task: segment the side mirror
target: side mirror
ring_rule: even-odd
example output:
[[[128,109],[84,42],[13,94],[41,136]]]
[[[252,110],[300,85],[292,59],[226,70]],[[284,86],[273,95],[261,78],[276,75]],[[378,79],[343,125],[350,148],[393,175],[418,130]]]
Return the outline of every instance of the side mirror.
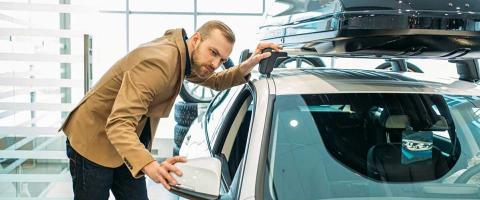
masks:
[[[221,173],[221,162],[217,158],[209,157],[205,157],[201,158],[189,159],[186,163],[176,163],[175,166],[179,168],[183,172],[183,176],[180,177],[173,173],[170,174],[177,180],[178,184],[172,187],[171,192],[177,195],[190,199],[218,199],[220,191]]]

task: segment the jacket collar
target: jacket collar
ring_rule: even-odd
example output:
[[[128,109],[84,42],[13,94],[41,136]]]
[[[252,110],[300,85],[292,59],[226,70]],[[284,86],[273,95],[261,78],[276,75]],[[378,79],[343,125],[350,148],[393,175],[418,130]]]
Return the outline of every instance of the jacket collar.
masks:
[[[180,73],[182,78],[181,79],[183,82],[183,78],[186,72],[187,61],[189,63],[190,63],[190,59],[189,58],[185,40],[186,34],[185,30],[182,28],[178,28],[180,29],[172,29],[168,30],[165,32],[165,36],[173,38],[179,51],[180,62],[181,64],[181,69]]]

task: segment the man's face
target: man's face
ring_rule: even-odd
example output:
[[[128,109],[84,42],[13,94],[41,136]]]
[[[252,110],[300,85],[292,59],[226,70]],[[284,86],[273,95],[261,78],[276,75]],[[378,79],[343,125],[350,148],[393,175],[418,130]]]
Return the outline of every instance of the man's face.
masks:
[[[217,68],[227,60],[233,48],[233,44],[228,41],[222,34],[219,30],[213,30],[207,38],[203,38],[203,41],[198,41],[194,48],[192,52],[193,57],[192,70],[193,73],[202,78],[206,78],[212,74]]]

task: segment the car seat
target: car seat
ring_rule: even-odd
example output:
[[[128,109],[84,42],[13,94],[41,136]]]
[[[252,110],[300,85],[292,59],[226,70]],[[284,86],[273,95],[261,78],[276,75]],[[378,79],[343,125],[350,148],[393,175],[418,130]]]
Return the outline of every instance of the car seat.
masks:
[[[367,157],[367,164],[368,176],[374,179],[389,182],[410,182],[436,180],[445,174],[449,169],[446,158],[442,154],[438,147],[432,146],[431,151],[431,157],[413,162],[406,163],[402,162],[402,143],[401,138],[403,133],[409,125],[408,115],[389,115],[384,123],[388,142],[383,144],[379,144],[375,145],[369,149]]]

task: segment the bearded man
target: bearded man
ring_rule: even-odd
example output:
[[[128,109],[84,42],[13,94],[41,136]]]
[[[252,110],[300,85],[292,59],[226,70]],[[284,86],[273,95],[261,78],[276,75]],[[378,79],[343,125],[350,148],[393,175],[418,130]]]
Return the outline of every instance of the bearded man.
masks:
[[[177,162],[186,162],[185,157],[171,157],[160,163],[155,160],[150,151],[160,118],[168,117],[184,79],[217,90],[222,90],[248,82],[251,71],[260,60],[269,57],[272,53],[261,53],[267,47],[279,52],[281,46],[271,43],[260,43],[251,57],[239,65],[217,73],[216,69],[230,57],[235,40],[235,35],[227,25],[219,21],[208,21],[203,25],[188,39],[183,29],[168,30],[163,36],[140,46],[127,54],[113,65],[70,113],[61,128],[67,137],[67,149],[75,199],[109,199],[110,189],[116,199],[148,199],[144,174],[167,189],[178,183],[169,173],[175,173],[180,176],[182,172],[173,165]]]

